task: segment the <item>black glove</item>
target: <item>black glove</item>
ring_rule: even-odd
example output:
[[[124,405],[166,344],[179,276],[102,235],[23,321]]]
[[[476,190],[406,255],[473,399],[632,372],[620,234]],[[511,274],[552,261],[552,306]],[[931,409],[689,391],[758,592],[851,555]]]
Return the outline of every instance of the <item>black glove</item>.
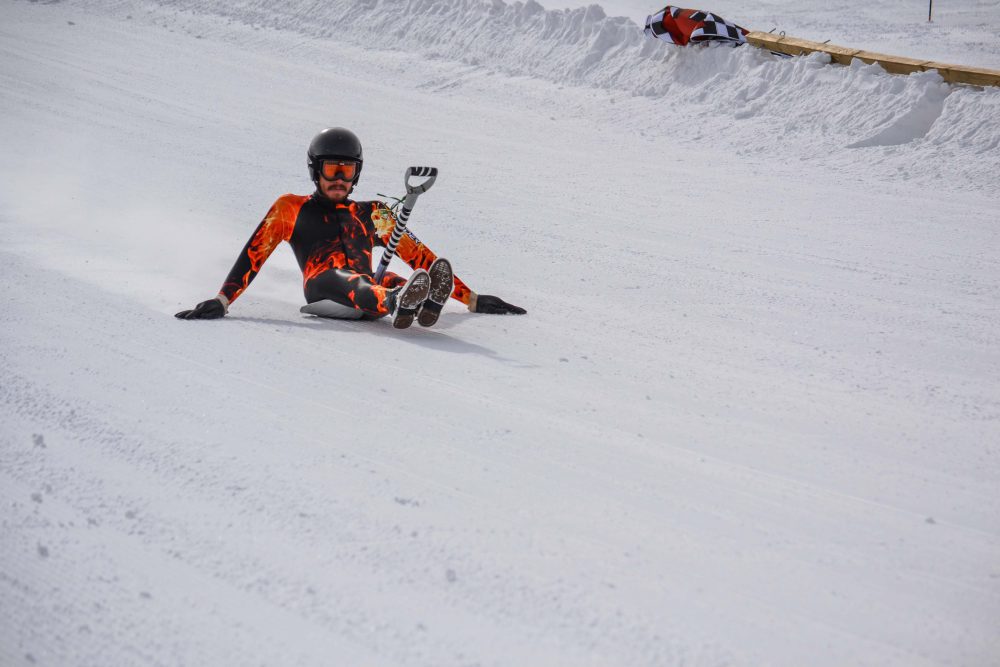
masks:
[[[182,319],[215,319],[223,317],[226,313],[226,308],[219,299],[215,298],[199,303],[194,309],[186,310],[176,313],[175,317]]]
[[[476,298],[475,308],[474,312],[489,314],[515,314],[519,315],[526,314],[526,310],[520,307],[510,304],[495,296],[479,294]]]

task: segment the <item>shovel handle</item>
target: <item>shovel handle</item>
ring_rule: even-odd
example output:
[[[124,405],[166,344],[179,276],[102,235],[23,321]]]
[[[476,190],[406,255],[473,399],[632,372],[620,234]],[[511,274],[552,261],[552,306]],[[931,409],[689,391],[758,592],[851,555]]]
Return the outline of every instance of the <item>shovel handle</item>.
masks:
[[[405,178],[405,183],[407,194],[421,194],[429,190],[434,183],[439,170],[435,167],[410,167],[406,169]],[[418,185],[411,181],[411,177],[426,178],[426,180]]]

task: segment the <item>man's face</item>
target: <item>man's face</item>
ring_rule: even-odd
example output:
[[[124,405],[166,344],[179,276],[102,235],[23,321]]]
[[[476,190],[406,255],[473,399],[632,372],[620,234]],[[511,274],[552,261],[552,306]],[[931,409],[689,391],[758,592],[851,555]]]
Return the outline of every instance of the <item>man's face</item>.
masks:
[[[321,165],[318,184],[321,193],[332,202],[337,203],[345,201],[352,186],[352,181],[356,168],[356,163],[339,163],[326,161]]]

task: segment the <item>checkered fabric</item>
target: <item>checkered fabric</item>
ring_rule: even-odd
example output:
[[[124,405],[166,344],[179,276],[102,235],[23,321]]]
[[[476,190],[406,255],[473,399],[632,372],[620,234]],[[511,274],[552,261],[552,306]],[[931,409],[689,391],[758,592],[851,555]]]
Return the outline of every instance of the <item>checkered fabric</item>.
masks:
[[[649,37],[656,38],[684,47],[690,43],[725,42],[735,45],[746,43],[745,36],[749,31],[712,13],[701,10],[680,8],[667,5],[663,10],[647,17],[644,33]]]

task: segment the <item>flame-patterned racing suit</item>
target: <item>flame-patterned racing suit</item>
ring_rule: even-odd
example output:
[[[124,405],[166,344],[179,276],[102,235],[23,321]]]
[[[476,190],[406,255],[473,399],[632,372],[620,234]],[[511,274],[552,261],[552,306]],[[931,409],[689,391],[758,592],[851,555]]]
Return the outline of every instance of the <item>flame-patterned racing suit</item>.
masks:
[[[249,240],[234,265],[219,293],[227,306],[241,295],[260,270],[266,260],[281,241],[289,241],[303,275],[305,298],[308,303],[328,299],[363,311],[367,317],[375,318],[389,314],[385,296],[392,289],[406,283],[401,276],[387,272],[379,285],[374,283],[372,267],[373,245],[386,246],[396,221],[388,207],[379,201],[333,203],[319,194],[308,196],[285,194],[274,203]],[[413,268],[428,268],[437,256],[413,235],[406,233],[397,245],[397,255]],[[456,276],[452,297],[468,305],[472,294],[469,288]]]

